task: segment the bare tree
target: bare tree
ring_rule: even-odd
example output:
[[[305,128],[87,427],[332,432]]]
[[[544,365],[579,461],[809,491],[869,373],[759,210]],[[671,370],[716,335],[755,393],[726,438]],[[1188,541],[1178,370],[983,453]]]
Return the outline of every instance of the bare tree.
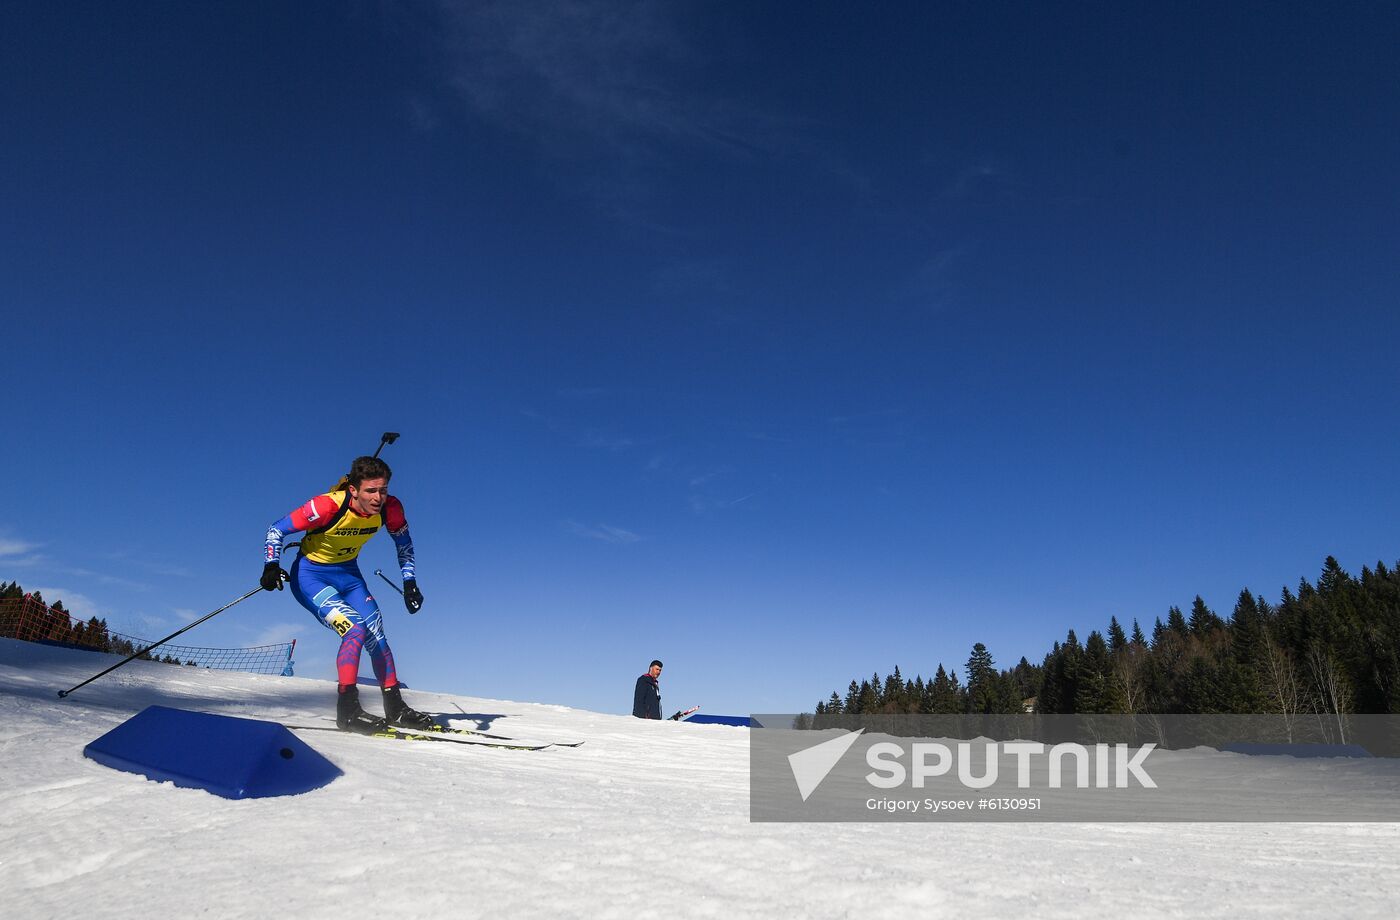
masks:
[[[1293,743],[1296,723],[1306,706],[1305,691],[1298,679],[1297,670],[1288,651],[1269,637],[1265,642],[1265,652],[1262,663],[1265,695],[1272,710],[1280,715],[1288,742]]]
[[[1317,690],[1320,717],[1330,715],[1332,718],[1325,721],[1320,718],[1320,723],[1327,737],[1327,722],[1334,722],[1337,730],[1338,743],[1346,743],[1345,714],[1351,709],[1352,695],[1351,689],[1331,652],[1318,645],[1310,647],[1308,658],[1309,671]]]
[[[1119,650],[1114,656],[1110,673],[1110,679],[1121,702],[1123,713],[1135,715],[1146,708],[1146,687],[1142,676],[1144,649],[1131,644]]]

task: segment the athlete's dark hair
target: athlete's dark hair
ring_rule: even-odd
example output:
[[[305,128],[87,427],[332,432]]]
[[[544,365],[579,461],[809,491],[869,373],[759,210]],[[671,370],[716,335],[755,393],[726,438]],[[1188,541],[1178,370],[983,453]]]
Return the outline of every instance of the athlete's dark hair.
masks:
[[[663,663],[659,660],[652,660],[650,667],[654,667],[659,666],[664,667]]]
[[[344,481],[358,489],[363,481],[367,479],[383,478],[387,480],[391,478],[392,473],[387,463],[381,459],[370,456],[360,456],[353,461],[349,473],[344,477]]]

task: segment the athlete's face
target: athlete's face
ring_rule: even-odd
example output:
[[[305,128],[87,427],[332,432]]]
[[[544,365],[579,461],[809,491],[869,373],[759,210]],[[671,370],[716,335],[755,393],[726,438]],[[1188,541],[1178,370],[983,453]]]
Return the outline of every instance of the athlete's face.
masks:
[[[356,513],[367,516],[379,513],[382,509],[387,498],[388,479],[383,478],[363,480],[357,490],[353,485],[349,486],[351,497],[351,506]]]

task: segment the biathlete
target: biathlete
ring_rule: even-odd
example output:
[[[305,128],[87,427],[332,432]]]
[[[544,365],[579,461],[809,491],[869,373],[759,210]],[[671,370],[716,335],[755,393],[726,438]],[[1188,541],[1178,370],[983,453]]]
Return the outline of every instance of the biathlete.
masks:
[[[383,525],[395,544],[402,576],[405,607],[415,614],[424,601],[416,582],[414,551],[403,507],[387,490],[392,470],[378,457],[361,456],[335,490],[315,497],[271,525],[266,533],[265,564],[260,583],[265,590],[281,590],[284,580],[289,581],[294,597],[322,623],[341,637],[337,661],[338,689],[336,724],[342,729],[366,733],[382,730],[389,724],[423,729],[435,725],[432,717],[407,706],[402,697],[392,653],[384,633],[381,614],[355,559],[363,546]],[[367,649],[383,696],[385,719],[376,718],[361,707],[356,684],[362,651]],[[305,531],[289,575],[279,567],[284,538]]]

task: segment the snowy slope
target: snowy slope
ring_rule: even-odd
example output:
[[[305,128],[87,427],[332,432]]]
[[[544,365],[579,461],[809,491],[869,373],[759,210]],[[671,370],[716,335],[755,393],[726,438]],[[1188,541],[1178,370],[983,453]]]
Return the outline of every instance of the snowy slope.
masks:
[[[136,662],[60,701],[55,695],[117,659],[0,639],[0,903],[7,918],[290,917],[828,917],[1103,916],[1128,911],[1147,917],[1258,916],[1392,916],[1400,893],[1400,829],[1393,825],[1141,824],[750,824],[747,801],[747,730],[654,722],[559,707],[412,691],[407,698],[418,708],[454,714],[458,705],[504,735],[588,739],[583,747],[534,752],[383,742],[324,731],[301,736],[347,772],[322,790],[295,797],[233,801],[107,769],[81,756],[82,746],[150,704],[305,724],[331,714],[333,683]]]

